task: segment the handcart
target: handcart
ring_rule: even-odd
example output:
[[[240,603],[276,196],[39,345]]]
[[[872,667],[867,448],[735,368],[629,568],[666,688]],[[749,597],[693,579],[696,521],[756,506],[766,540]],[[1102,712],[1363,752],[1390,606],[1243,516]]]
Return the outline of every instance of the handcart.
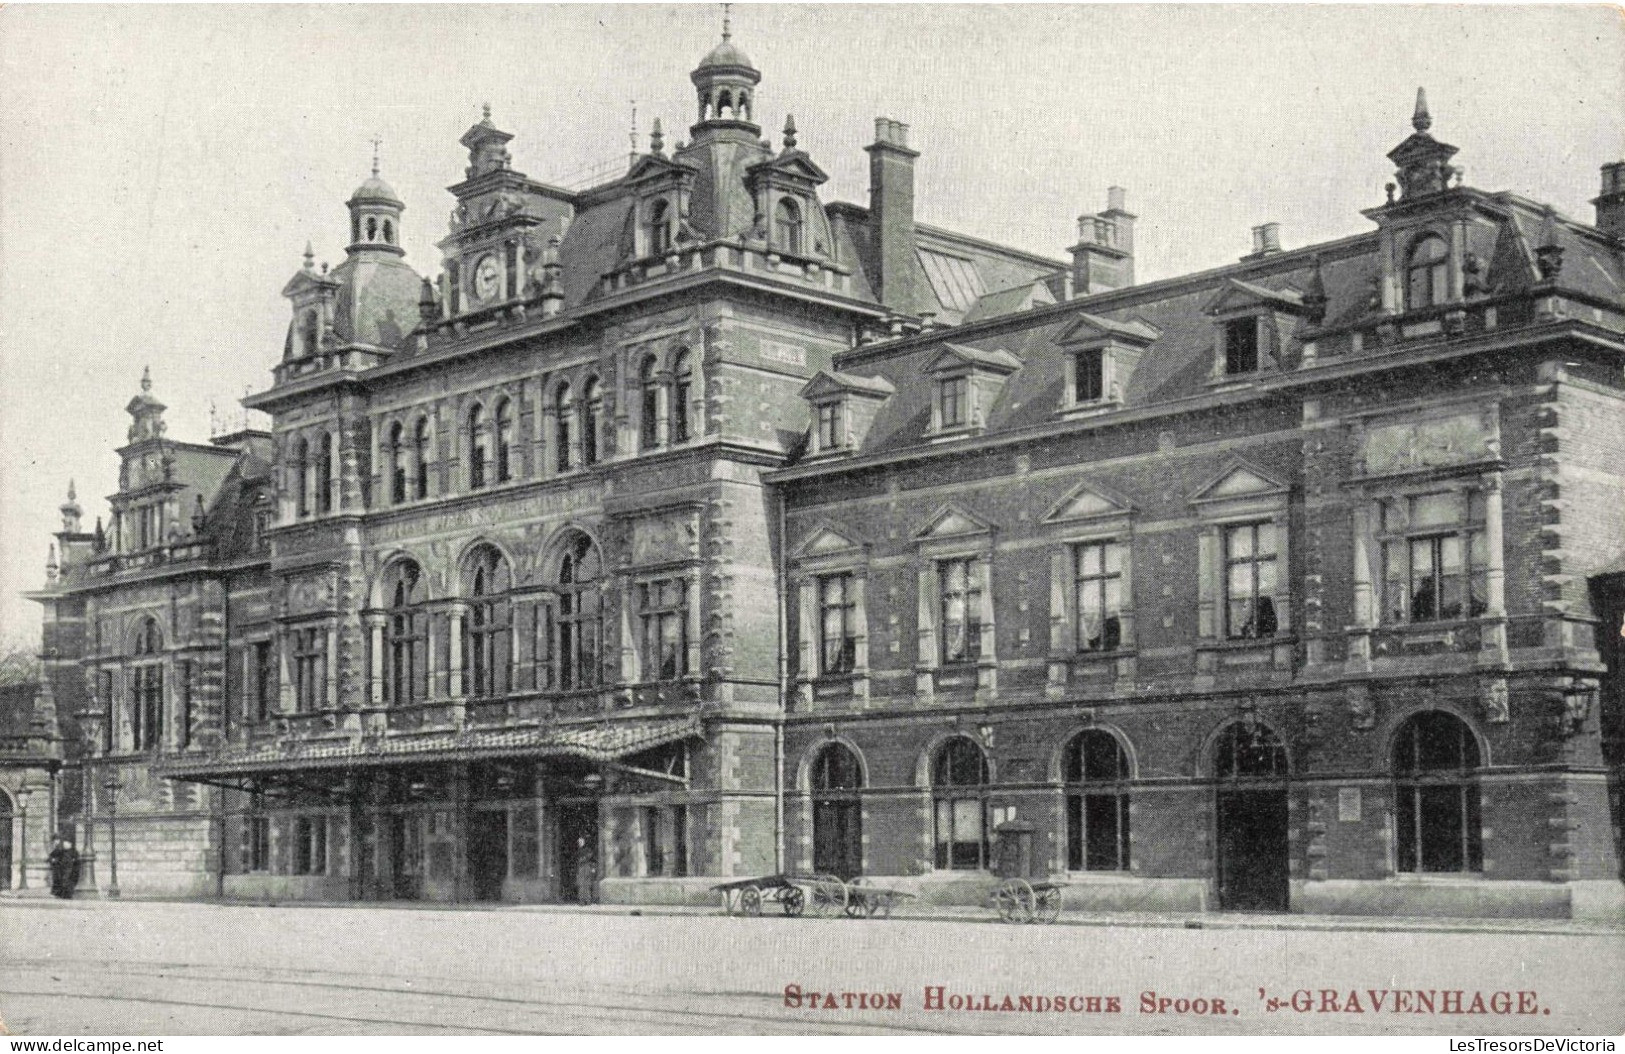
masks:
[[[712,890],[722,894],[724,912],[729,915],[761,916],[765,902],[776,902],[786,917],[799,917],[810,908],[813,915],[820,917],[838,916],[848,909],[847,886],[837,877],[826,875],[793,875],[777,874],[737,880],[713,886]]]
[[[917,894],[904,890],[875,884],[871,879],[859,875],[847,882],[847,901],[844,909],[848,916],[856,918],[888,917],[900,900],[915,898]]]

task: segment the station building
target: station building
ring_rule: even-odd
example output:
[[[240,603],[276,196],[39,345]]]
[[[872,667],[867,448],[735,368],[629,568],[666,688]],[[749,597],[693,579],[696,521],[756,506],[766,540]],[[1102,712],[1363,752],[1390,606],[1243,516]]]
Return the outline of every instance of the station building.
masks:
[[[151,377],[134,398],[110,523],[88,530],[70,497],[44,586],[44,672],[69,826],[90,858],[84,885],[134,895],[294,899],[703,902],[714,882],[781,871],[871,876],[946,903],[985,897],[997,829],[1026,828],[1044,870],[1069,875],[1068,903],[1092,908],[1616,917],[1620,914],[1620,629],[1625,600],[1625,165],[1607,165],[1593,225],[1515,195],[1464,187],[1422,99],[1369,233],[1289,251],[1269,224],[1238,264],[1164,282],[1134,282],[1134,216],[1116,187],[1065,258],[1048,259],[917,222],[907,126],[877,119],[867,206],[821,200],[825,178],[787,117],[778,148],[761,137],[760,73],[728,35],[693,71],[696,123],[669,150],[659,125],[621,178],[570,191],[522,175],[489,111],[460,140],[468,155],[438,265],[420,275],[399,246],[407,208],[376,170],[349,197],[346,260],[329,270],[310,252],[284,289],[292,317],[270,387],[245,401],[273,423],[191,444],[169,437]]]

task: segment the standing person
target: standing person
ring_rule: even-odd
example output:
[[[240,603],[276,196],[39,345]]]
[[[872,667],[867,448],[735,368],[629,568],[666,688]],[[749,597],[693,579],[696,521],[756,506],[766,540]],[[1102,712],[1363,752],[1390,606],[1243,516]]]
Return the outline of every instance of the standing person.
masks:
[[[577,838],[576,884],[577,902],[581,904],[593,904],[596,900],[596,890],[597,866],[593,847],[588,845],[586,838]]]
[[[64,899],[71,899],[80,877],[80,865],[79,856],[71,841],[65,837],[59,839],[48,857],[51,879],[51,887],[52,895]]]

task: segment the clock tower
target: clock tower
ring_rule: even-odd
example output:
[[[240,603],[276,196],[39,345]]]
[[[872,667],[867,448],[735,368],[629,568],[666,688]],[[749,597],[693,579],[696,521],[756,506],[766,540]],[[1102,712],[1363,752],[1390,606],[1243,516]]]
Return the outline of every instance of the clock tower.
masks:
[[[571,194],[539,182],[513,169],[507,145],[514,135],[495,127],[487,105],[482,118],[459,139],[469,154],[464,181],[449,188],[458,200],[450,218],[450,234],[440,244],[446,255],[439,300],[446,318],[480,315],[525,302],[540,295],[544,252],[550,238],[563,238],[572,214]]]

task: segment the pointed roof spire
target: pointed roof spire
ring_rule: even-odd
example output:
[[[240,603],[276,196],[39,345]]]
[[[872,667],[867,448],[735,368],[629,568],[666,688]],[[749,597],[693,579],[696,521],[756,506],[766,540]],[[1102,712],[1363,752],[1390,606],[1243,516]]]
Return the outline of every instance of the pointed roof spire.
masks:
[[[787,115],[785,125],[783,131],[784,143],[784,147],[787,151],[796,149],[797,143],[797,131],[792,113]]]
[[[76,500],[76,488],[74,479],[70,477],[67,493],[68,502],[72,502]]]
[[[492,108],[490,102],[486,102],[482,104],[483,120],[489,122],[492,116]]]
[[[650,135],[650,149],[651,153],[658,155],[663,153],[664,145],[664,138],[661,119],[657,117],[654,121]]]
[[[1429,130],[1432,122],[1427,103],[1425,88],[1419,86],[1417,90],[1416,102],[1412,120],[1413,128],[1418,132],[1425,132]]]
[[[631,119],[629,129],[629,155],[634,164],[638,155],[637,143],[638,139],[637,126],[637,104],[635,99],[629,101],[631,112]]]
[[[722,39],[727,42],[731,37],[731,3],[722,3],[723,12],[722,35]]]
[[[152,386],[152,382],[150,372],[150,365],[144,366],[143,373],[140,384],[141,389],[143,393],[150,393]]]
[[[308,271],[314,270],[314,255],[312,243],[308,239],[303,252],[303,270]]]

